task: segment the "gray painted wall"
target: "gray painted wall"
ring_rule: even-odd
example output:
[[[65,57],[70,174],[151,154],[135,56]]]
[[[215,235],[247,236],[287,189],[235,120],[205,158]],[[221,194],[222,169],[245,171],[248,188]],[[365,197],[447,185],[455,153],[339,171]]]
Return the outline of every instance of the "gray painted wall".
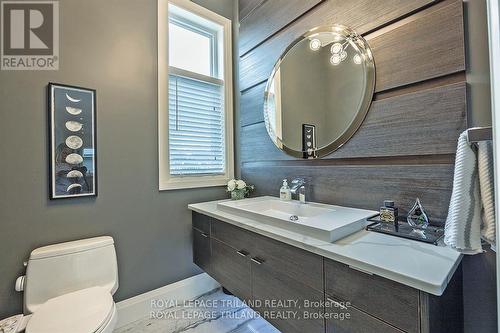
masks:
[[[20,312],[22,308],[22,294],[14,292],[14,283],[17,276],[23,273],[23,262],[33,248],[47,244],[101,235],[111,235],[115,239],[118,258],[120,287],[115,297],[118,301],[188,277],[201,272],[191,261],[191,236],[190,213],[187,208],[188,203],[212,200],[226,197],[223,188],[213,188],[158,192],[157,146],[156,39],[156,0],[141,1],[133,0],[60,0],[60,71],[0,72],[0,186],[2,193],[0,200],[0,318]],[[50,202],[47,193],[47,155],[46,86],[49,81],[77,85],[97,89],[99,197],[92,199],[78,199]],[[231,0],[196,0],[201,4],[229,18],[233,17],[236,4]]]

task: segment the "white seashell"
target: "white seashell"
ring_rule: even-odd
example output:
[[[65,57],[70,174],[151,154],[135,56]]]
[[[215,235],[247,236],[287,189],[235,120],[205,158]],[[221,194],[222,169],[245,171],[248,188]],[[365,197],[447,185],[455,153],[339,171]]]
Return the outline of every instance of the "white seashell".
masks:
[[[72,153],[67,156],[65,160],[66,162],[66,163],[75,165],[83,162],[83,158],[81,155],[74,153]]]
[[[80,109],[72,107],[66,107],[66,111],[71,114],[74,115],[79,115],[82,111],[82,109]]]
[[[82,172],[81,172],[77,170],[72,170],[68,172],[66,176],[68,178],[82,178],[83,176]]]
[[[75,121],[67,121],[65,124],[65,126],[69,131],[76,132],[81,130],[83,126],[83,124],[79,122]]]
[[[79,102],[82,100],[80,99],[76,99],[70,96],[66,93],[66,97],[69,101],[74,102]]]
[[[77,184],[72,184],[67,187],[67,192],[69,192],[74,189],[78,189],[81,190],[82,186],[83,185]]]
[[[83,140],[79,137],[75,135],[73,135],[66,138],[65,142],[68,147],[72,149],[79,149],[83,144]]]

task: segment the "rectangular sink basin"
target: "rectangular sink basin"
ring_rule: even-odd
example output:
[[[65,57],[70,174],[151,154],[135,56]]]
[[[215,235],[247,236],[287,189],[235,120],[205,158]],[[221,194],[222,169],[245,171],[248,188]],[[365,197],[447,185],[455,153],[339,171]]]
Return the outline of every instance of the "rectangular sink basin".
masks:
[[[379,212],[369,210],[322,204],[310,202],[303,204],[298,201],[282,201],[278,198],[267,196],[259,197],[234,201],[218,202],[217,208],[228,213],[247,218],[260,222],[272,225],[308,236],[329,242],[334,242],[364,228],[366,223],[365,219],[375,215]]]

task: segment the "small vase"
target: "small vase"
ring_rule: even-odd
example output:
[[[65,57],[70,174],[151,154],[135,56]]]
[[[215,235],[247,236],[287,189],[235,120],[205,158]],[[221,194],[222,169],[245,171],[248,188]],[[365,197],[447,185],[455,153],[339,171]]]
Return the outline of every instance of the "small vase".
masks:
[[[232,191],[231,192],[231,199],[234,200],[240,200],[245,198],[246,190],[244,189],[236,189]]]

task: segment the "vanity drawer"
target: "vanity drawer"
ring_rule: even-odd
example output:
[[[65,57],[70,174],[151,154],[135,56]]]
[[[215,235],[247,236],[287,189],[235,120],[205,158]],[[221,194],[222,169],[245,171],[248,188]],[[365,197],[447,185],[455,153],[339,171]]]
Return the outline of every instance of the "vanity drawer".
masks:
[[[323,318],[324,308],[324,293],[316,290],[276,270],[266,262],[259,264],[252,262],[252,278],[253,286],[254,308],[261,316],[283,332],[290,333],[325,333],[325,322]]]
[[[212,248],[211,265],[211,270],[210,275],[220,283],[224,287],[240,299],[245,300],[250,300],[252,296],[251,265],[250,258],[239,253],[236,250],[225,244],[213,239],[211,241]]]
[[[255,234],[247,231],[239,227],[234,226],[228,223],[212,219],[212,237],[220,241],[221,241],[237,250],[240,250],[245,252],[252,253],[255,247],[254,242],[255,244]]]
[[[261,235],[254,234],[255,244],[255,250],[251,253],[253,257],[257,257],[265,262],[265,265],[280,273],[288,276],[302,283],[319,291],[323,292],[323,257],[278,241],[272,239]]]
[[[418,290],[378,276],[356,270],[346,265],[325,258],[325,290],[326,294],[334,298],[348,301],[354,306],[380,319],[405,331],[410,333],[419,332],[419,295]]]
[[[208,234],[201,231],[197,229],[193,228],[193,262],[205,271],[210,272],[211,249],[210,242],[210,237]]]
[[[361,333],[404,333],[404,332],[355,308],[351,306],[343,310],[338,307],[330,307],[325,310],[327,314],[338,314],[349,315],[342,320],[339,318],[333,317],[326,319],[326,333],[350,333],[354,332]]]
[[[204,233],[209,235],[210,233],[210,224],[211,218],[208,216],[193,211],[192,214],[192,226],[197,229]]]

